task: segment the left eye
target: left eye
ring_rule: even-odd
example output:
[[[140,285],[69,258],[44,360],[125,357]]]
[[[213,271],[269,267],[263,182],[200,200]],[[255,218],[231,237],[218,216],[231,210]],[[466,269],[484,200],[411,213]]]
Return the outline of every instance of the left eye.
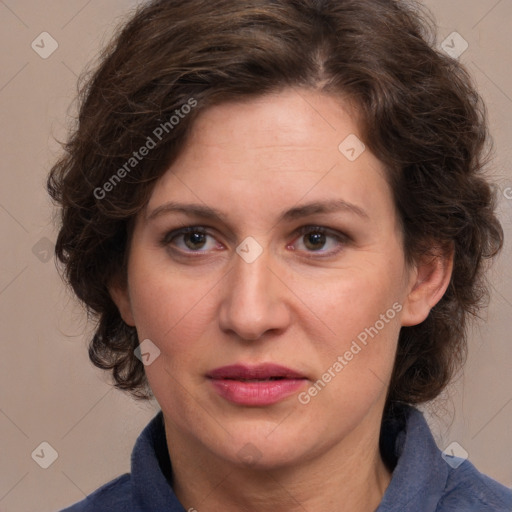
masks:
[[[299,250],[306,250],[306,252],[316,252],[329,253],[335,251],[341,245],[344,240],[343,236],[341,234],[331,233],[326,229],[321,227],[305,226],[299,230],[300,237],[296,241]]]

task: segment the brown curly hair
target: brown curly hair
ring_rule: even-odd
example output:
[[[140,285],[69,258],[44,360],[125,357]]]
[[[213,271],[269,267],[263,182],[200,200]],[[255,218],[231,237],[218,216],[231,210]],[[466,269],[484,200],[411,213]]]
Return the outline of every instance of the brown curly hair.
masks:
[[[65,147],[67,153],[52,167],[47,184],[50,195],[60,207],[61,225],[55,250],[69,284],[98,324],[89,348],[90,359],[97,367],[112,371],[115,385],[140,399],[151,396],[142,363],[133,354],[139,342],[135,328],[124,324],[106,286],[116,280],[125,284],[129,242],[135,216],[145,207],[155,184],[180,153],[197,116],[208,107],[228,101],[253,98],[288,87],[308,87],[344,98],[357,107],[363,139],[368,148],[386,165],[404,235],[404,252],[409,263],[435,247],[454,248],[454,270],[448,290],[421,325],[402,328],[385,411],[395,403],[418,404],[435,398],[465,361],[468,318],[477,315],[487,296],[483,260],[494,256],[502,246],[503,231],[494,213],[494,193],[482,173],[489,156],[485,107],[463,65],[436,49],[435,32],[430,14],[417,3],[391,0],[162,0],[145,4],[123,25],[101,56],[99,66],[81,89],[78,123]],[[148,145],[150,137],[155,145],[142,159],[137,150]]]

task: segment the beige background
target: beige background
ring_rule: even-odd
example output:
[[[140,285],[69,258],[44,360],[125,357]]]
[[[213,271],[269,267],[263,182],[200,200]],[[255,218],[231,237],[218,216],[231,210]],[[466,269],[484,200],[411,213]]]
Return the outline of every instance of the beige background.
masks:
[[[51,208],[44,189],[46,173],[60,151],[55,139],[64,139],[69,114],[73,114],[77,75],[89,64],[118,21],[137,3],[133,1],[99,0],[0,0],[0,42],[2,50],[0,65],[1,158],[0,219],[0,314],[2,328],[0,370],[0,512],[55,511],[76,501],[129,468],[130,451],[138,434],[158,409],[155,403],[142,405],[110,387],[107,378],[92,367],[87,358],[86,343],[91,331],[83,312],[60,281],[52,259],[47,260],[57,235],[51,224]],[[442,450],[455,440],[469,453],[469,458],[481,471],[512,487],[512,345],[510,341],[512,298],[511,244],[508,240],[503,254],[492,275],[494,296],[485,322],[475,329],[471,338],[470,357],[464,376],[450,391],[446,414],[428,417]],[[427,0],[439,23],[439,42],[456,30],[470,45],[460,58],[472,73],[488,105],[496,152],[493,171],[500,187],[500,213],[509,241],[512,229],[512,63],[511,44],[512,1],[508,0]],[[45,440],[58,452],[58,459],[47,469],[40,468],[30,455]],[[44,60],[30,46],[40,33],[47,32],[58,42],[58,49]]]

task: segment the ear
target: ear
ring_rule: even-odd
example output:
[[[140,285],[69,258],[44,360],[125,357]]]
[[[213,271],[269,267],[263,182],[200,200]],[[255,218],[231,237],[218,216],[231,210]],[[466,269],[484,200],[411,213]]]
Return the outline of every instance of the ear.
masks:
[[[453,248],[449,250],[441,250],[441,248],[437,248],[428,255],[423,257],[415,265],[411,273],[411,289],[403,305],[402,322],[402,326],[412,326],[417,325],[425,320],[433,307],[437,304],[444,294],[450,283],[453,267]]]
[[[129,292],[127,283],[121,283],[119,279],[115,279],[107,286],[112,299],[116,305],[123,320],[128,326],[135,326],[135,322],[133,316]]]

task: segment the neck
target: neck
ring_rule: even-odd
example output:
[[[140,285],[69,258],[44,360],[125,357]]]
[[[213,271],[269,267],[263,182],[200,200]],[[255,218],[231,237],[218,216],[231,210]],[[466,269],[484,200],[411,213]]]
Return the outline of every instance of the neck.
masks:
[[[307,460],[297,461],[294,465],[268,468],[242,466],[220,458],[191,442],[184,433],[174,428],[166,421],[166,435],[173,468],[173,490],[186,510],[196,510],[200,512],[238,512],[242,511],[261,512],[271,510],[277,512],[296,512],[333,510],[351,512],[374,512],[378,507],[391,480],[391,473],[382,460],[379,449],[379,428],[374,429],[372,435],[361,442],[357,432],[353,432],[339,445],[331,447],[323,453]]]

